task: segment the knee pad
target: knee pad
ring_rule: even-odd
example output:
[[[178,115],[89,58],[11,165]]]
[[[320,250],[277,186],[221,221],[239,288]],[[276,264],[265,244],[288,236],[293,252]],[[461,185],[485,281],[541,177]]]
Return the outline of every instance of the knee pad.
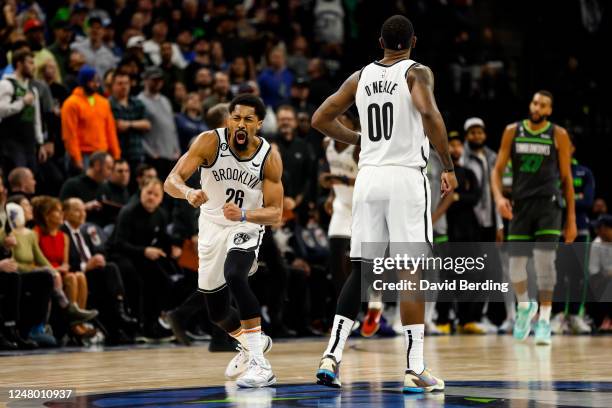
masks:
[[[527,281],[528,277],[527,273],[527,269],[528,256],[510,256],[509,261],[509,275],[511,283],[515,283]]]
[[[555,262],[556,252],[553,250],[544,250],[535,248],[533,252],[534,262],[534,268],[536,273],[538,288],[541,291],[553,291],[556,283],[556,275]]]

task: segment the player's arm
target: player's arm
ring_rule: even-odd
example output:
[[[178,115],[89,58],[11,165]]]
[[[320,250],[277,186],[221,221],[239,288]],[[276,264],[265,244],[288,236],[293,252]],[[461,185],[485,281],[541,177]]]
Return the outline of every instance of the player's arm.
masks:
[[[207,165],[211,163],[217,153],[218,138],[214,131],[210,131],[201,134],[194,142],[188,151],[178,161],[164,182],[164,191],[174,198],[185,199],[194,207],[198,207],[207,201],[206,195],[201,189],[196,190],[186,185],[186,180],[202,165]]]
[[[408,83],[413,103],[421,115],[425,132],[429,140],[439,155],[443,168],[441,188],[442,192],[442,196],[446,196],[457,187],[457,181],[455,176],[453,163],[449,152],[448,143],[447,131],[442,117],[437,106],[434,95],[434,79],[432,71],[427,66],[417,66],[409,70],[408,75]]]
[[[491,174],[491,187],[493,196],[499,213],[503,218],[512,219],[512,207],[510,201],[503,195],[502,180],[503,174],[510,157],[513,139],[516,132],[516,124],[511,124],[506,127],[503,134],[501,143],[494,168]]]
[[[282,222],[282,218],[284,191],[281,180],[282,174],[282,161],[279,153],[276,149],[272,149],[264,167],[264,176],[262,189],[263,195],[263,208],[247,210],[239,208],[235,203],[226,203],[223,208],[224,216],[228,219],[234,221],[245,221],[262,225],[277,225]]]
[[[326,99],[314,113],[312,119],[312,126],[320,132],[327,136],[344,143],[355,145],[359,144],[360,137],[359,133],[349,129],[340,123],[338,117],[342,114],[354,103],[359,79],[359,71],[357,71],[346,80],[337,91]]]
[[[561,127],[557,127],[555,139],[557,144],[559,163],[559,170],[562,189],[566,204],[566,217],[564,231],[565,243],[572,243],[576,237],[577,233],[575,210],[575,199],[574,194],[573,179],[571,171],[571,143],[567,131]]]

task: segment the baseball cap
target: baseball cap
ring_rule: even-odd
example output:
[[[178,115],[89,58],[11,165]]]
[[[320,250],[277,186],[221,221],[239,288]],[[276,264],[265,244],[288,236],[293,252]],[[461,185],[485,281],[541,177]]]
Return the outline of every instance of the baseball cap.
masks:
[[[133,36],[128,39],[127,43],[126,48],[130,49],[128,48],[142,47],[145,40],[146,39],[142,36],[138,35],[137,36]]]
[[[155,66],[151,66],[146,68],[143,74],[143,78],[146,79],[163,78],[163,72],[160,68]]]
[[[480,118],[476,117],[472,117],[467,119],[464,124],[464,131],[468,131],[471,127],[477,126],[480,127],[485,128],[485,124],[483,120]]]
[[[461,140],[461,134],[458,132],[460,131],[452,130],[448,132],[448,139],[450,140],[457,139]]]
[[[87,65],[84,65],[78,72],[78,77],[77,77],[79,85],[83,86],[84,85],[95,78],[96,74],[96,73],[95,69],[91,66]]]
[[[29,19],[24,23],[23,30],[24,34],[32,30],[39,29],[43,29],[44,27],[41,21],[37,19]]]

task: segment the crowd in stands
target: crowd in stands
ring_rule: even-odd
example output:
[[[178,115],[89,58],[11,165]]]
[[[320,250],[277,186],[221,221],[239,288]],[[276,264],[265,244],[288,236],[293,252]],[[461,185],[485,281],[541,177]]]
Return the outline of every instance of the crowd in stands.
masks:
[[[109,345],[166,340],[171,334],[170,310],[193,339],[203,339],[216,330],[207,319],[204,302],[197,295],[197,210],[164,194],[162,182],[198,134],[224,125],[228,102],[239,93],[260,95],[268,108],[261,133],[279,150],[284,164],[283,183],[285,192],[283,226],[267,229],[260,254],[260,270],[252,281],[263,307],[264,330],[273,336],[320,335],[330,328],[337,291],[327,235],[329,216],[324,209],[330,186],[319,184],[319,174],[326,169],[323,136],[310,127],[310,119],[315,109],[347,76],[380,54],[377,31],[385,16],[401,11],[415,16],[417,35],[423,36],[424,60],[440,73],[439,89],[450,129],[461,129],[462,141],[453,148],[457,166],[465,166],[477,191],[459,191],[438,217],[447,212],[447,231],[438,231],[452,241],[494,241],[502,224],[495,216],[488,183],[493,151],[484,145],[489,129],[496,145],[501,124],[514,119],[489,103],[500,99],[505,106],[518,100],[512,64],[506,60],[492,28],[476,26],[471,1],[418,2],[406,7],[385,0],[373,10],[362,1],[225,1],[171,0],[61,1],[55,2],[0,0],[0,321],[0,350],[104,343]],[[591,175],[591,190],[584,191],[579,208],[589,237],[611,242],[611,223],[605,201],[597,198]],[[458,315],[462,329],[469,323],[483,323],[482,304]],[[608,273],[610,253],[598,251],[593,274]],[[499,326],[508,317],[505,311],[490,307],[484,312]],[[479,119],[462,129],[464,119],[475,114],[492,120],[490,125]],[[604,310],[592,325],[612,329]],[[435,50],[451,50],[449,60],[431,58]],[[436,14],[445,26],[418,24]],[[448,311],[437,310],[441,326],[449,323]],[[488,329],[473,325],[464,332],[482,332]],[[196,173],[190,182],[197,188],[199,181]],[[430,169],[433,190],[436,169]],[[486,170],[476,174],[482,161]]]

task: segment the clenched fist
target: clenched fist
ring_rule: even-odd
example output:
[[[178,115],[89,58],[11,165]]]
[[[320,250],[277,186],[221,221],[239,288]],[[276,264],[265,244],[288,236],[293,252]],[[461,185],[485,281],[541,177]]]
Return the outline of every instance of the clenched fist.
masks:
[[[241,221],[242,215],[242,210],[236,204],[232,203],[227,203],[223,206],[223,210],[225,218],[232,221]]]
[[[190,205],[194,207],[194,208],[198,208],[205,203],[208,199],[205,193],[200,189],[192,189],[186,194],[186,198]]]

